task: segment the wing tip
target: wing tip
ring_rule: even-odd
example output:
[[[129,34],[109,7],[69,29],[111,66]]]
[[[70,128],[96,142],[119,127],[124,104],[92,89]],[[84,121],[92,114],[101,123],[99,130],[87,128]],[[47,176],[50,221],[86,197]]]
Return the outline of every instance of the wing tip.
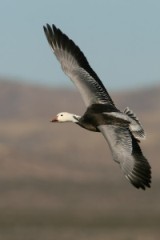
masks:
[[[45,23],[47,24],[43,26],[43,28],[44,32],[49,44],[54,52],[55,44],[56,46],[56,41],[58,41],[58,38],[57,34],[58,36],[59,34],[57,33],[61,31],[57,28],[56,27],[54,24],[50,25],[47,23]],[[56,36],[57,36],[57,37],[54,37]],[[54,39],[56,39],[57,38],[57,40]]]
[[[141,169],[137,170],[138,169],[133,170],[130,174],[126,175],[126,177],[131,183],[135,188],[139,189],[146,190],[146,188],[151,188],[151,168],[149,164],[148,164],[143,168],[145,169]]]

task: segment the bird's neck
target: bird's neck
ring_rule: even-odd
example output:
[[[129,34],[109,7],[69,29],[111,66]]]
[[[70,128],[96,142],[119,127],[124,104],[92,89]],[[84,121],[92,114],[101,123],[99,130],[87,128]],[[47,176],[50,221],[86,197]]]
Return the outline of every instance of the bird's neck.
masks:
[[[79,123],[79,121],[81,117],[82,116],[77,115],[73,114],[75,115],[72,115],[72,122],[77,123]]]

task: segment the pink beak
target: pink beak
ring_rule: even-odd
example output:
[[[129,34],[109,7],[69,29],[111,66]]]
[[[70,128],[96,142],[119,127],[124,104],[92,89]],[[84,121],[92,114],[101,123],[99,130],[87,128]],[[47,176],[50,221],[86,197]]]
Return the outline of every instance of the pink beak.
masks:
[[[51,122],[58,122],[57,116],[50,121]]]

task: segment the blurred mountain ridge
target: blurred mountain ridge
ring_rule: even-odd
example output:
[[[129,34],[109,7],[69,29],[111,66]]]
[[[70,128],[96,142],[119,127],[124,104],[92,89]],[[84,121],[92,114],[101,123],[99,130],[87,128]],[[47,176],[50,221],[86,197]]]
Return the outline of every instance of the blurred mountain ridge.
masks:
[[[27,84],[4,80],[0,80],[0,118],[33,118],[44,117],[52,108],[52,112],[63,111],[67,109],[75,110],[80,109],[81,112],[85,111],[85,107],[81,99],[79,92],[67,89],[57,88],[42,87],[34,85]],[[126,92],[119,91],[115,93],[109,92],[111,96],[115,102],[120,108],[123,107],[130,105],[138,111],[144,111],[142,112],[151,111],[155,111],[159,109],[160,96],[160,86],[152,86],[154,87],[147,88],[130,90]]]

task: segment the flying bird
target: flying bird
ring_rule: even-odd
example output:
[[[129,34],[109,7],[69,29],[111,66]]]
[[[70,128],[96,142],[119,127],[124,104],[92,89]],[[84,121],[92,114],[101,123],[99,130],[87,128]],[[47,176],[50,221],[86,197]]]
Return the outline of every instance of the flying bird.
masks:
[[[56,117],[51,122],[72,122],[88,130],[96,132],[101,132],[108,143],[112,153],[113,160],[119,164],[126,178],[137,188],[146,189],[146,187],[150,187],[151,181],[151,167],[147,160],[144,156],[139,145],[140,141],[141,140],[145,139],[145,133],[139,120],[132,110],[127,107],[123,112],[118,109],[117,108],[114,103],[100,79],[90,66],[85,56],[78,46],[64,33],[54,25],[50,26],[49,24],[43,27],[47,39],[50,46],[58,61],[59,61],[64,72],[77,87],[86,106],[86,110],[83,116],[65,112],[58,113]]]

